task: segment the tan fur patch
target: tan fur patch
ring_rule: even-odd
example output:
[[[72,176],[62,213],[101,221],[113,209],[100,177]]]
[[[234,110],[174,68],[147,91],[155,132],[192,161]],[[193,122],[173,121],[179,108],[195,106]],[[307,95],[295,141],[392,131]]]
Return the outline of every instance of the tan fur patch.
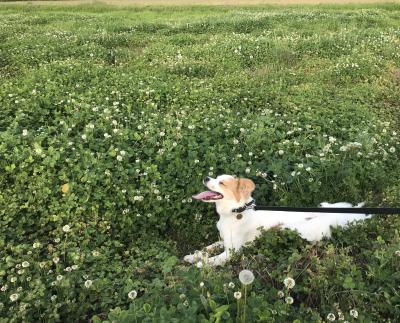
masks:
[[[220,186],[222,187],[224,191],[224,196],[227,190],[229,193],[233,195],[237,202],[241,201],[242,198],[247,199],[251,194],[255,188],[255,185],[253,181],[249,179],[243,178],[233,178],[229,179],[226,179],[220,182]]]
[[[234,198],[239,202],[241,198],[240,193],[238,189],[238,179],[234,178],[230,179],[227,179],[223,181],[220,182],[221,187],[225,190],[223,191],[229,191],[232,195],[233,193]]]

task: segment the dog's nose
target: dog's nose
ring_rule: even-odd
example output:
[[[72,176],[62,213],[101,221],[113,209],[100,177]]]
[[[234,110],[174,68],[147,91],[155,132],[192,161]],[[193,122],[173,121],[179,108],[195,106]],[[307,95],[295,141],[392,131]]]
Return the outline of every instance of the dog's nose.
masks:
[[[204,178],[203,181],[204,184],[211,180],[212,179],[208,176]]]

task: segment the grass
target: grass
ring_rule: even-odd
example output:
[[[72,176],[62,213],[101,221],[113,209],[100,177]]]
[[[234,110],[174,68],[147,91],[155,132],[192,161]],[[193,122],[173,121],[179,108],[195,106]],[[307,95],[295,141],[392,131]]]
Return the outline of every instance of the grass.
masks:
[[[42,1],[38,0],[28,1],[15,1],[1,0],[0,2],[24,3],[23,4],[31,3],[43,5],[66,5],[89,4],[104,4],[122,6],[215,6],[213,5],[222,6],[240,6],[281,5],[293,5],[316,4],[333,4],[337,5],[342,4],[361,4],[370,3],[374,4],[385,3],[394,3],[397,1],[377,0],[334,0],[336,1],[328,0],[285,0],[281,1],[277,0],[239,0],[235,1],[231,0],[106,0],[102,1],[94,0],[70,0]]]
[[[218,239],[215,212],[211,206],[192,202],[190,196],[202,189],[201,178],[226,173],[253,178],[257,185],[255,196],[259,204],[305,206],[344,200],[356,203],[366,199],[368,206],[397,206],[400,202],[399,128],[400,6],[394,3],[280,7],[260,6],[121,7],[104,5],[48,6],[1,4],[0,8],[0,319],[5,322],[36,321],[98,321],[182,322],[230,322],[246,313],[247,321],[294,322],[320,322],[333,315],[352,321],[371,322],[399,322],[398,268],[400,257],[399,219],[395,216],[377,217],[346,230],[335,230],[333,238],[312,246],[293,233],[271,230],[224,268],[214,270],[189,267],[181,261],[184,255]],[[236,276],[244,268],[252,270],[256,277],[252,286],[242,287]],[[287,288],[283,282],[288,277],[295,278],[295,288]],[[240,289],[246,300],[233,297]],[[277,177],[265,176],[271,170]]]

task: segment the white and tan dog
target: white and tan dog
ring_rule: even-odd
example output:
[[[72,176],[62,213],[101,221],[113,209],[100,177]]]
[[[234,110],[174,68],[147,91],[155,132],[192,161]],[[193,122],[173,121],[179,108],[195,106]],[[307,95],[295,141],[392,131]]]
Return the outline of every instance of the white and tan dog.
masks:
[[[330,237],[331,233],[331,226],[344,226],[351,221],[364,219],[369,216],[362,214],[312,213],[277,211],[256,211],[251,208],[246,209],[246,205],[250,205],[253,201],[251,194],[255,188],[255,184],[252,180],[244,178],[238,178],[228,175],[221,175],[216,178],[206,177],[203,182],[209,190],[193,196],[194,199],[215,203],[219,218],[217,225],[221,240],[205,248],[205,252],[198,252],[185,256],[184,260],[191,263],[196,263],[199,267],[204,264],[212,266],[216,266],[223,265],[230,257],[231,251],[237,251],[246,243],[254,240],[261,233],[260,228],[267,230],[274,227],[283,228],[288,228],[297,231],[301,237],[311,242],[320,240],[324,237]],[[325,202],[319,205],[323,207],[353,207],[350,203],[343,202],[332,204]],[[219,247],[223,247],[225,252],[213,257],[209,257],[207,252]],[[236,209],[245,209],[244,211],[240,212]],[[361,207],[363,203],[356,206]]]

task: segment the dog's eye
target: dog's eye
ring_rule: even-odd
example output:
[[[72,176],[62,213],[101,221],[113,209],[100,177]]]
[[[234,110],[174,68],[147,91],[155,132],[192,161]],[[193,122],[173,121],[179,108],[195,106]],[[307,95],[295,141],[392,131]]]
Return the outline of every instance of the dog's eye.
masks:
[[[225,186],[225,185],[222,181],[220,182],[219,183],[219,184]]]

